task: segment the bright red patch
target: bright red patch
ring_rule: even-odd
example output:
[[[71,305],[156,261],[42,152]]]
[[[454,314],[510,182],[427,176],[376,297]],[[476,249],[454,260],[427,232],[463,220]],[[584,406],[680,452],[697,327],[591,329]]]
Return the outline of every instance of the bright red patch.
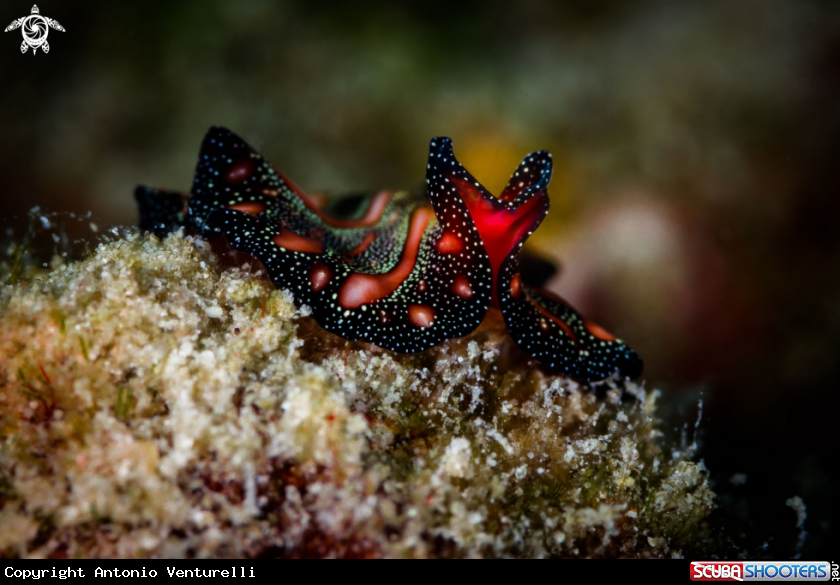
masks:
[[[469,299],[474,295],[469,280],[464,276],[458,276],[453,283],[451,289],[454,294],[465,299]]]
[[[254,173],[254,164],[249,160],[242,160],[232,165],[229,170],[225,173],[224,178],[228,183],[234,184],[239,183],[248,178]]]
[[[513,298],[518,300],[521,295],[521,282],[519,274],[515,274],[511,280],[510,285],[510,293]]]
[[[513,209],[497,198],[488,199],[472,184],[460,177],[451,177],[450,180],[455,184],[459,194],[467,206],[468,210],[476,225],[490,260],[493,274],[492,303],[497,305],[496,288],[497,274],[502,263],[518,244],[526,239],[528,232],[536,229],[547,212],[547,196],[544,191],[535,195],[517,208]]]
[[[437,251],[442,254],[450,254],[463,252],[464,246],[463,240],[451,232],[448,231],[443,233],[435,245]]]
[[[305,236],[301,236],[288,230],[283,230],[281,234],[274,236],[272,239],[274,243],[288,250],[304,253],[322,254],[324,250],[324,246],[322,242]]]
[[[311,288],[313,292],[319,292],[327,286],[334,275],[334,272],[332,268],[321,261],[315,263],[309,274]]]
[[[431,326],[435,318],[436,313],[433,308],[423,305],[409,305],[408,310],[408,317],[410,322],[417,327],[423,328],[427,328]]]

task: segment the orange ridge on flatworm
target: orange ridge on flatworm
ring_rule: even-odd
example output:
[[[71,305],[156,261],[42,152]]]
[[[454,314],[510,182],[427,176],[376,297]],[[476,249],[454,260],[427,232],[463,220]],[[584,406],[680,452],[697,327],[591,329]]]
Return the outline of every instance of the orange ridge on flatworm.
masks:
[[[429,222],[436,217],[430,207],[420,207],[413,212],[407,236],[401,258],[398,264],[388,273],[373,275],[355,273],[350,275],[340,288],[338,302],[343,309],[356,309],[363,305],[377,301],[393,293],[410,274],[414,268],[419,251],[419,247],[424,233]]]

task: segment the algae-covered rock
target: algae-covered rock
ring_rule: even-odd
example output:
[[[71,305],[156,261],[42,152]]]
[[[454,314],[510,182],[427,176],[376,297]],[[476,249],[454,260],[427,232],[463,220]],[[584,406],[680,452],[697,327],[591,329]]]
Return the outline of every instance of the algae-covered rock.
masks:
[[[704,466],[664,444],[656,416],[657,393],[635,384],[607,383],[597,392],[545,371],[513,347],[501,323],[491,317],[475,334],[415,355],[399,355],[327,334],[293,306],[291,296],[245,270],[220,268],[206,242],[177,234],[162,240],[129,232],[75,263],[54,262],[52,268],[24,282],[5,286],[0,294],[0,551],[7,556],[86,557],[331,556],[335,557],[676,556],[704,547],[704,519],[714,505]]]

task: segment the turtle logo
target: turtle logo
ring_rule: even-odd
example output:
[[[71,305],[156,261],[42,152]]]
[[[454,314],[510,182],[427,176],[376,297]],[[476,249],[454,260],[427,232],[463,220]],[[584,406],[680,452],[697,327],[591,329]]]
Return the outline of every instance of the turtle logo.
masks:
[[[45,53],[49,53],[49,45],[47,41],[49,27],[65,33],[65,29],[55,20],[40,15],[37,5],[33,5],[30,15],[15,20],[7,27],[4,32],[8,32],[22,27],[23,42],[21,45],[21,52],[26,53],[27,49],[31,47],[34,55],[39,47]]]

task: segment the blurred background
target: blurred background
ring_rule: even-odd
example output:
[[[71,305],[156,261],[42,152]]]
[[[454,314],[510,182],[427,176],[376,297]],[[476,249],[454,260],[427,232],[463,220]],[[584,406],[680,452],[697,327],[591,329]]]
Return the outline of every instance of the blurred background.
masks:
[[[828,559],[837,521],[837,415],[840,362],[840,3],[799,1],[619,1],[417,2],[189,1],[165,3],[43,0],[37,6],[67,30],[49,32],[50,54],[20,54],[21,31],[0,34],[0,226],[21,233],[28,208],[92,214],[101,226],[137,224],[132,189],[139,183],[188,190],[202,134],[215,123],[235,130],[306,191],[340,191],[421,187],[430,137],[452,136],[457,156],[492,192],[500,192],[517,163],[531,150],[551,149],[557,166],[550,188],[552,211],[530,245],[562,267],[549,287],[626,340],[645,358],[647,387],[660,388],[677,438],[687,424],[690,444],[700,396],[705,402],[699,448],[722,499],[712,522],[723,525],[742,550],[782,558],[794,555],[799,532],[787,498],[800,495],[808,509],[804,557]],[[0,7],[0,27],[30,13],[32,0],[5,0]]]

